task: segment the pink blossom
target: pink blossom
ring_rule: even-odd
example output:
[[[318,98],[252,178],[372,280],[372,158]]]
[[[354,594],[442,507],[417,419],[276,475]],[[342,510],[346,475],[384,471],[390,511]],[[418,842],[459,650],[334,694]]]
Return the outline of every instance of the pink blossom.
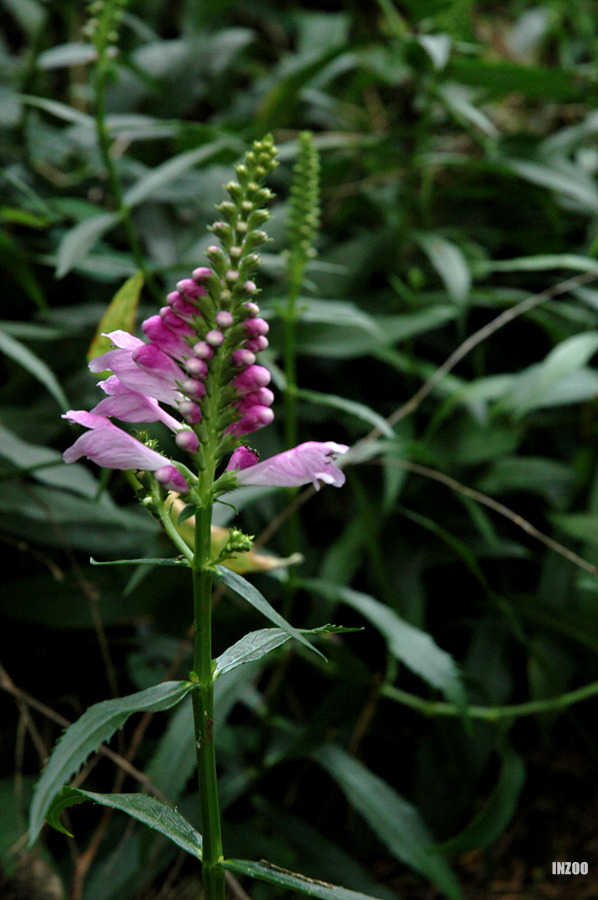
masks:
[[[239,462],[239,470],[236,474],[238,485],[261,485],[294,487],[312,482],[317,491],[321,482],[339,487],[345,483],[345,475],[334,463],[335,457],[348,452],[349,446],[330,441],[326,442],[318,442],[310,441],[258,463],[241,468],[241,457],[234,454],[229,465],[229,470],[233,462]]]
[[[107,468],[122,469],[139,469],[147,471],[155,471],[169,464],[169,460],[159,453],[153,450],[111,422],[107,417],[82,410],[70,410],[62,416],[72,422],[82,425],[90,430],[81,435],[70,448],[63,453],[64,462],[71,463],[84,456],[99,465]]]
[[[156,367],[138,365],[135,357],[141,356],[141,362],[148,361],[145,348],[152,348],[152,344],[146,344],[141,340],[124,332],[113,332],[107,335],[117,344],[117,348],[91,360],[88,366],[92,372],[102,372],[107,369],[111,371],[130,389],[152,397],[158,401],[174,406],[182,399],[182,395],[178,389],[171,368],[167,365],[163,371]],[[183,378],[184,376],[174,361],[162,353],[161,359],[169,360]],[[154,355],[161,352],[156,347],[148,352]],[[126,336],[127,341],[121,336]]]
[[[118,377],[113,375],[98,384],[108,396],[99,402],[90,412],[98,415],[114,417],[126,422],[140,422],[147,423],[161,421],[173,432],[180,431],[181,423],[167,412],[163,410],[154,398],[131,389],[124,384]]]

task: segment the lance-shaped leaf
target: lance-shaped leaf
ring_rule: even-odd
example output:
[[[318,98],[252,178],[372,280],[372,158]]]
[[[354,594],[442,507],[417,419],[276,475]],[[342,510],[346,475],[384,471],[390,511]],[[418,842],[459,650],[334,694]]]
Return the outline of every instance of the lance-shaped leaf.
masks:
[[[216,576],[224,582],[226,586],[248,602],[274,624],[324,659],[324,655],[308,641],[300,631],[291,625],[277,612],[260,592],[249,582],[238,574],[222,566],[216,566]]]
[[[167,837],[178,846],[195,857],[201,859],[202,845],[202,837],[185,818],[162,801],[142,793],[126,794],[102,794],[69,787],[65,787],[55,799],[48,812],[48,823],[65,834],[70,834],[62,825],[59,818],[63,811],[69,807],[90,800],[97,804],[119,810]]]
[[[462,895],[457,882],[447,862],[439,856],[434,854],[434,843],[425,823],[415,807],[396,792],[391,786],[338,746],[329,743],[312,752],[312,756],[337,783],[350,803],[365,819],[372,830],[397,858],[427,878],[439,888],[443,896],[452,900],[460,900]]]
[[[217,659],[214,674],[215,678],[239,666],[261,658],[273,650],[290,640],[291,635],[280,628],[269,628],[250,632],[222,653]],[[360,630],[353,628],[345,628],[341,626],[325,625],[314,629],[301,630],[300,634],[319,634],[340,633]]]
[[[325,900],[378,900],[369,895],[305,876],[277,866],[265,861],[256,862],[247,860],[227,859],[222,864],[224,868],[247,876],[299,892],[308,896]]]
[[[386,639],[389,651],[406,666],[433,687],[441,691],[447,699],[465,708],[466,699],[458,668],[451,655],[439,647],[430,635],[407,622],[391,609],[371,596],[337,584],[315,579],[302,582],[306,588],[331,599],[335,599],[347,604],[357,611],[375,626]]]
[[[110,739],[132,714],[138,712],[157,712],[169,709],[185,697],[194,687],[192,683],[181,681],[163,683],[143,691],[114,700],[103,701],[92,706],[74,723],[64,733],[57,743],[36,787],[30,811],[29,837],[31,845],[37,839],[48,811],[55,796],[86,760],[102,743]]]

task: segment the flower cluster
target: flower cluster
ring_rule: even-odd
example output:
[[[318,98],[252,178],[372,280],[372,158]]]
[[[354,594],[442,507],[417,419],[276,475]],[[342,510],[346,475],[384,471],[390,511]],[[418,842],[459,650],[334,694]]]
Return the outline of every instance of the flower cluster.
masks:
[[[319,484],[319,480],[340,486],[345,477],[332,461],[335,455],[347,451],[344,445],[308,443],[272,459],[282,459],[280,468],[270,460],[258,464],[256,455],[242,444],[244,437],[273,422],[273,393],[268,387],[271,377],[268,369],[257,363],[257,354],[268,347],[268,327],[254,299],[257,288],[250,276],[259,261],[254,249],[267,239],[260,227],[269,216],[263,205],[272,194],[259,183],[274,166],[275,148],[270,138],[256,143],[236,170],[239,181],[226,185],[230,198],[217,207],[224,218],[211,227],[220,243],[206,250],[211,266],[197,268],[167,295],[165,307],[141,324],[145,340],[120,330],[108,333],[114,348],[89,362],[93,373],[109,371],[113,374],[99,383],[106,396],[90,411],[69,410],[65,418],[88,429],[63,455],[67,463],[84,456],[107,468],[150,470],[165,488],[185,494],[200,483],[200,473],[208,473],[201,485],[213,484],[217,464],[224,454],[233,454],[227,470],[236,476],[228,484]],[[189,466],[160,454],[151,441],[145,443],[112,423],[112,418],[127,423],[162,423],[174,433],[177,447],[189,456]]]

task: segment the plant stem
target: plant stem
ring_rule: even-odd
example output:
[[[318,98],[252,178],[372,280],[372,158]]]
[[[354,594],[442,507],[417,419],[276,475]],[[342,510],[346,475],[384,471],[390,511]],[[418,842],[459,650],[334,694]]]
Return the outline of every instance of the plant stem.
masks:
[[[95,82],[95,119],[96,131],[101,155],[108,177],[114,203],[116,207],[137,267],[143,275],[144,281],[161,302],[162,296],[155,286],[153,278],[148,271],[142,247],[132,220],[130,210],[124,200],[124,194],[120,178],[112,155],[111,144],[111,138],[107,122],[106,93],[106,85],[110,69],[109,60],[104,52],[100,54],[96,65]]]
[[[194,670],[200,686],[192,694],[196,747],[196,754],[203,837],[202,870],[205,900],[225,900],[225,870],[219,865],[223,859],[215,751],[211,625],[212,607],[211,532],[212,504],[210,503],[197,510],[195,533],[195,556],[193,569],[194,603]]]

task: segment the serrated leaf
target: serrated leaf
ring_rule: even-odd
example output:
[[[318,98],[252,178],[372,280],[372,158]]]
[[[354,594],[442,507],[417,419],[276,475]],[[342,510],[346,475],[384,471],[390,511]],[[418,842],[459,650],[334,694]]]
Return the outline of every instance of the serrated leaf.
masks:
[[[299,874],[265,861],[256,862],[248,860],[232,859],[226,859],[221,863],[225,869],[276,885],[294,890],[311,897],[318,898],[322,900],[378,900],[371,895],[368,895]]]
[[[215,678],[239,666],[261,658],[273,650],[287,642],[292,637],[287,632],[279,628],[270,628],[250,632],[226,650],[217,659],[214,674]],[[301,630],[301,634],[318,634],[341,633],[358,630],[350,628],[344,628],[340,626],[326,625],[315,629]]]
[[[128,794],[103,794],[67,787],[57,797],[48,813],[48,823],[68,834],[57,818],[69,806],[89,800],[97,804],[124,812],[138,821],[167,837],[178,846],[196,858],[201,859],[202,845],[202,837],[185,818],[162,801],[142,793]]]
[[[216,566],[216,575],[229,588],[260,612],[273,623],[323,659],[325,659],[324,655],[308,641],[300,631],[292,626],[277,612],[260,592],[249,582],[240,575],[222,566]]]
[[[440,692],[448,699],[464,708],[466,699],[458,668],[452,656],[438,646],[430,635],[405,621],[390,608],[369,595],[337,584],[314,579],[302,581],[304,587],[331,599],[335,599],[347,604],[357,611],[375,626],[386,639],[389,651],[408,668]]]
[[[453,873],[445,860],[431,853],[434,843],[426,825],[416,808],[397,793],[384,781],[338,746],[329,743],[312,752],[312,756],[336,782],[352,805],[366,820],[372,830],[396,858],[428,878],[449,900],[461,900],[461,892]]]
[[[138,272],[126,280],[116,293],[103,315],[98,325],[87,354],[88,361],[111,349],[111,340],[103,335],[113,331],[122,330],[133,333],[135,329],[136,316],[144,280],[142,272]]]
[[[24,345],[0,329],[0,350],[13,359],[45,386],[64,412],[69,408],[69,402],[55,376],[48,366]]]
[[[122,698],[100,702],[88,708],[86,712],[64,732],[55,747],[36,787],[30,811],[30,824],[29,828],[30,842],[35,843],[53,799],[70,777],[76,773],[88,757],[104,742],[110,739],[133,713],[145,711],[156,712],[168,709],[180,702],[195,686],[190,683],[181,681],[164,683]]]

